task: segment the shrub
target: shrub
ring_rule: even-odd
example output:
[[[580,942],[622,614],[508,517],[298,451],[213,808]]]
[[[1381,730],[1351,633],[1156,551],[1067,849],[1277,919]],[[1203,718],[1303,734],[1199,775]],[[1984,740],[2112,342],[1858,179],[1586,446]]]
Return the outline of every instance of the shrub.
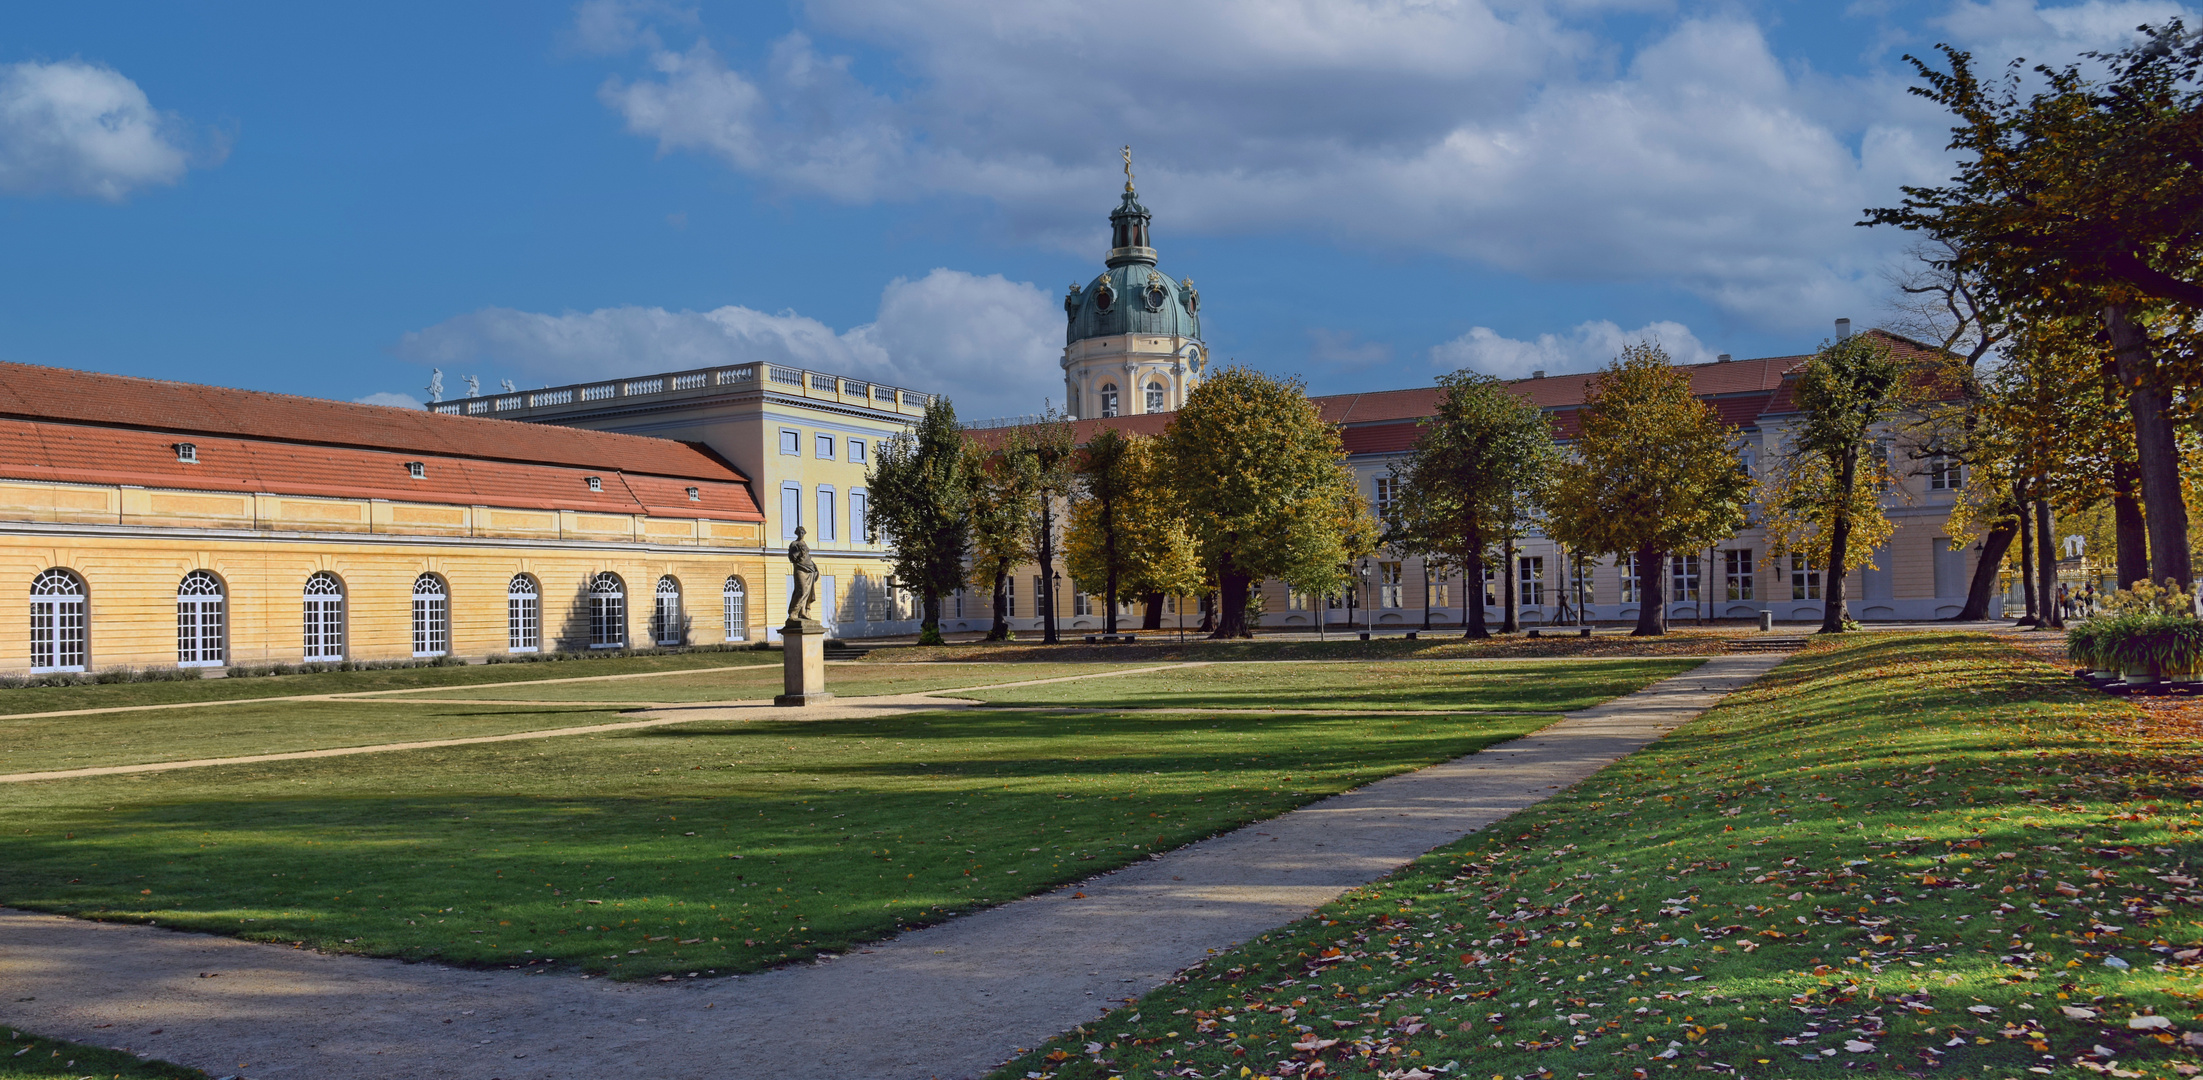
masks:
[[[2068,654],[2076,661],[2093,669],[2158,672],[2169,675],[2191,675],[2203,667],[2203,621],[2194,616],[2194,600],[2169,579],[2161,586],[2146,581],[2108,595],[2102,604],[2105,614],[2067,630]]]

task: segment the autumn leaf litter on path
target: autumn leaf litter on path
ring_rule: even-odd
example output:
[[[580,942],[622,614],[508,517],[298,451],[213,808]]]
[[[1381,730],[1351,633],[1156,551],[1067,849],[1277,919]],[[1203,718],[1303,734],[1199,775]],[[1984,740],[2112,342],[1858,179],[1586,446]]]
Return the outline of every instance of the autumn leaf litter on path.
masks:
[[[1188,970],[1151,995],[1007,1063],[997,1077],[1061,1080],[1108,1077],[1647,1077],[1701,1072],[1748,1077],[1807,1077],[1864,1071],[1957,1077],[2184,1077],[2203,1073],[2203,891],[2194,862],[2203,815],[2195,745],[2138,723],[2141,713],[1985,636],[1872,634],[1818,644],[1697,721],[1568,791],[1334,902],[1313,916]]]

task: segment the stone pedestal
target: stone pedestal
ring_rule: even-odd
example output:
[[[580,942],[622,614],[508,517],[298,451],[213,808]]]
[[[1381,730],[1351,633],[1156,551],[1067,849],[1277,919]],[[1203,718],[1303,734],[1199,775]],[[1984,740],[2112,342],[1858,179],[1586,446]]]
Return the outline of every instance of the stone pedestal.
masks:
[[[791,620],[781,628],[784,650],[784,693],[774,698],[776,706],[802,706],[822,703],[833,699],[834,695],[825,688],[824,647],[827,635],[822,624],[814,620]]]

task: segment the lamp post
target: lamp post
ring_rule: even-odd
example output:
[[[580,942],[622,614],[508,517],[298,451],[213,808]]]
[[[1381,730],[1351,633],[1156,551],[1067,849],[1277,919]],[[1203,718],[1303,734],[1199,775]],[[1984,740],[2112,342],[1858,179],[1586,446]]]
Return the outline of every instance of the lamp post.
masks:
[[[1057,597],[1060,590],[1061,575],[1059,571],[1051,570],[1048,581],[1049,585],[1048,595],[1045,600],[1046,606],[1044,625],[1044,644],[1060,644],[1057,622]]]

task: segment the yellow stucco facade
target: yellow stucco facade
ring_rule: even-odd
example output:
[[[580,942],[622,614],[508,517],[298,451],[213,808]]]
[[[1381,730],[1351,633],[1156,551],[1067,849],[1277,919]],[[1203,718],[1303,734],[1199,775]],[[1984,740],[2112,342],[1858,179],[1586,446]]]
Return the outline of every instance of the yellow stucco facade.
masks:
[[[77,669],[176,664],[179,660],[178,587],[192,571],[210,571],[220,583],[222,663],[308,660],[304,588],[310,576],[325,572],[341,583],[341,659],[407,659],[418,655],[415,583],[426,573],[442,584],[444,631],[440,652],[472,658],[514,651],[512,580],[528,574],[536,584],[534,650],[589,649],[607,607],[590,599],[600,574],[615,574],[621,586],[619,644],[638,647],[656,644],[659,582],[669,577],[680,599],[666,639],[692,645],[762,638],[771,612],[757,600],[768,557],[759,523],[356,499],[291,497],[249,492],[174,491],[126,486],[0,481],[0,582],[16,582],[0,605],[0,672],[32,669],[32,583],[48,570],[63,569],[81,582],[85,656]],[[740,584],[740,603],[728,603],[728,579]]]

